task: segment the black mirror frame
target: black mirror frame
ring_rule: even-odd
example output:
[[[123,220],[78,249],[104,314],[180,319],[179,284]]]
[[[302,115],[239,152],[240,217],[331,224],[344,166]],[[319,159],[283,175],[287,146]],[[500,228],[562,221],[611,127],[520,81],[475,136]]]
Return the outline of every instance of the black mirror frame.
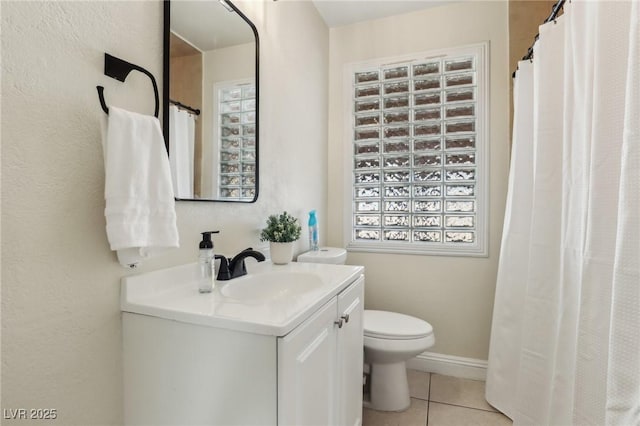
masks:
[[[259,190],[259,129],[260,125],[259,104],[259,37],[258,32],[254,24],[229,0],[224,0],[250,27],[254,34],[255,40],[255,62],[256,116],[255,130],[256,132],[255,152],[256,156],[255,171],[255,195],[253,199],[249,201],[214,199],[196,199],[174,198],[178,201],[224,202],[243,203],[254,203],[258,200]],[[163,49],[163,132],[167,153],[169,153],[169,109],[170,61],[169,53],[170,51],[170,25],[171,19],[170,14],[170,0],[164,0],[164,7]]]

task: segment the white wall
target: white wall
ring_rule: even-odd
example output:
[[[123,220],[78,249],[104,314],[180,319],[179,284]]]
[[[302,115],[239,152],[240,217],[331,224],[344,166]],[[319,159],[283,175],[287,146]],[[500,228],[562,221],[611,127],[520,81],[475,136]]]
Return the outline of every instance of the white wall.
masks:
[[[94,86],[105,85],[107,102],[133,110],[152,112],[153,99],[147,77],[132,72],[125,85],[103,75],[103,55],[105,51],[149,69],[162,82],[162,2],[7,2],[2,4],[2,408],[56,408],[58,412],[58,425],[122,424],[122,353],[119,302],[121,277],[131,273],[119,266],[106,241],[103,198],[104,172],[99,127],[103,115]],[[195,261],[200,231],[215,229],[223,230],[216,240],[216,250],[231,255],[248,246],[258,246],[258,232],[268,214],[287,209],[306,223],[307,211],[314,208],[326,219],[327,120],[328,62],[328,30],[310,2],[237,2],[257,26],[261,39],[261,96],[260,197],[256,204],[178,202],[177,210],[181,249],[143,265],[138,272]],[[297,251],[307,248],[303,239]]]
[[[490,41],[490,204],[490,256],[486,258],[473,258],[360,253],[349,253],[348,263],[365,265],[367,278],[365,299],[367,308],[384,309],[401,312],[427,320],[433,325],[436,336],[436,345],[431,351],[452,355],[483,359],[487,359],[490,328],[508,171],[509,125],[508,12],[507,1],[475,1],[456,3],[403,15],[332,28],[330,34],[329,164],[329,242],[334,245],[343,245],[343,203],[342,195],[344,178],[343,159],[343,132],[345,116],[343,110],[343,69],[347,63]]]

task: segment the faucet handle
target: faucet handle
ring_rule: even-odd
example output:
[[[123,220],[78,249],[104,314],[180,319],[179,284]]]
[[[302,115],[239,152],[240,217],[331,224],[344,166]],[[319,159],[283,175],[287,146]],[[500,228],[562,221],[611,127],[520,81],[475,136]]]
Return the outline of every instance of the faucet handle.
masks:
[[[225,256],[221,255],[214,255],[215,259],[220,259],[220,264],[217,276],[217,280],[230,280],[231,278],[231,273],[229,269],[229,261]]]

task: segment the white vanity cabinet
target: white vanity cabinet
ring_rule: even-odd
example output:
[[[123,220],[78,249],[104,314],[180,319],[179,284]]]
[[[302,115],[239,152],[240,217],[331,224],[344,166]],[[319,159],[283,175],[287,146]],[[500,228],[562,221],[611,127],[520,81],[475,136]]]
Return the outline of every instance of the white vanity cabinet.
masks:
[[[338,399],[338,424],[349,426],[360,426],[362,422],[363,372],[363,338],[364,334],[363,325],[364,303],[364,279],[363,277],[344,291],[338,297],[338,307],[341,318],[345,320],[343,327],[338,329],[338,378],[339,382],[337,395]]]
[[[319,310],[310,318],[286,336],[278,339],[278,416],[280,425],[334,425],[357,426],[361,424],[362,418],[363,304],[363,286],[364,278],[360,278]]]
[[[287,267],[293,273],[324,274],[322,287],[305,302],[309,309],[297,310],[294,300],[278,305],[265,306],[265,302],[243,304],[225,299],[217,285],[213,295],[199,295],[192,285],[167,289],[158,285],[164,280],[149,272],[143,281],[131,276],[123,280],[124,418],[126,425],[326,425],[359,426],[362,420],[363,305],[364,276],[362,266],[308,265]],[[288,320],[280,322],[273,320],[273,311],[285,316],[285,310]],[[261,322],[256,319],[260,309],[272,313]],[[251,322],[231,320],[236,311],[238,318],[253,315]],[[306,296],[297,294],[297,303]]]

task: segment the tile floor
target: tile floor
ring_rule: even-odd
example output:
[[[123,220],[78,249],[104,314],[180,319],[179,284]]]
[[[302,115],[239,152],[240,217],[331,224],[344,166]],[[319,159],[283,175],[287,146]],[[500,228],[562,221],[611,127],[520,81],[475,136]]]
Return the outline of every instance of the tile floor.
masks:
[[[484,400],[484,382],[480,381],[457,378],[412,370],[407,370],[411,399],[411,405],[408,410],[399,413],[393,412],[382,412],[365,408],[363,414],[363,426],[511,426],[512,422],[509,418],[498,412]]]

